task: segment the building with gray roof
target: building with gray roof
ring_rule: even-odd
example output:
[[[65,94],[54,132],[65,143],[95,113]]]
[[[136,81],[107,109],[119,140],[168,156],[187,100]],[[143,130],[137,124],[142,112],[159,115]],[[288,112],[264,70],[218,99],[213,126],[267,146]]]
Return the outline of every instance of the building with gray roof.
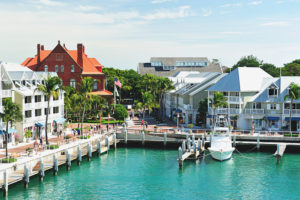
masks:
[[[173,76],[179,72],[183,71],[212,72],[217,72],[222,73],[222,70],[219,63],[209,62],[208,58],[202,57],[151,57],[150,62],[140,63],[139,62],[138,69],[138,73],[142,75],[147,74],[151,74],[159,76],[168,77],[169,77]]]

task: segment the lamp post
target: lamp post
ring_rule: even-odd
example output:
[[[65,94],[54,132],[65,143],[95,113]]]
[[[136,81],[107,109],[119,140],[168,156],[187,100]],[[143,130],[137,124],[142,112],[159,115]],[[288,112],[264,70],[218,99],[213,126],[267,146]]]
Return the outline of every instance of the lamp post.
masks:
[[[177,111],[177,132],[179,128],[179,113]]]

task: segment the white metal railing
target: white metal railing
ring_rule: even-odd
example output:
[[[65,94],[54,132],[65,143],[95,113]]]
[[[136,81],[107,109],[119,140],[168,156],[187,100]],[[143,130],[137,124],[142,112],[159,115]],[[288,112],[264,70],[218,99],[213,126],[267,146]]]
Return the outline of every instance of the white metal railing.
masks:
[[[244,113],[247,114],[264,114],[264,109],[245,109]]]
[[[12,94],[11,90],[2,90],[2,98],[5,98],[13,96],[12,95]]]
[[[230,102],[240,102],[241,98],[237,96],[228,96],[230,97],[226,97],[228,98]]]
[[[217,109],[216,110],[216,114],[229,114],[227,113],[232,114],[240,114],[240,110],[236,108],[219,108]],[[213,108],[209,108],[209,114],[214,114],[214,112]]]
[[[291,112],[292,114],[296,115],[300,115],[300,109],[292,109]],[[284,114],[290,115],[288,114],[290,114],[290,110],[288,109],[284,109]]]

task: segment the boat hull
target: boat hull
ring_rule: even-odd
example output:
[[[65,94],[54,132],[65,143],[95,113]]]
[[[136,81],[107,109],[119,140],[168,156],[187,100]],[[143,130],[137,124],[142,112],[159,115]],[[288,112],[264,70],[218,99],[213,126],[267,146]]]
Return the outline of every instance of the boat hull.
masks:
[[[220,150],[209,148],[208,149],[213,159],[214,158],[216,160],[222,161],[230,159],[232,156],[232,154],[235,149],[236,148],[232,148],[227,150]]]

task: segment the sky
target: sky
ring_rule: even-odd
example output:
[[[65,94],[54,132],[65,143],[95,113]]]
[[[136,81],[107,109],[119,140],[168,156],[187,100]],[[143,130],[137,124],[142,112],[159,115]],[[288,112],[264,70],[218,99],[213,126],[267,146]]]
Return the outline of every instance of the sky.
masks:
[[[33,57],[36,53],[36,47],[38,43],[45,45],[45,49],[53,50],[59,39],[69,49],[76,49],[77,43],[84,43],[87,56],[97,58],[100,63],[107,67],[113,67],[123,69],[136,69],[139,62],[149,62],[151,57],[162,56],[208,57],[210,59],[219,59],[222,65],[231,66],[237,62],[242,56],[253,55],[267,63],[271,63],[280,66],[300,57],[300,0],[63,0],[0,0],[0,61],[21,63],[28,57]]]

